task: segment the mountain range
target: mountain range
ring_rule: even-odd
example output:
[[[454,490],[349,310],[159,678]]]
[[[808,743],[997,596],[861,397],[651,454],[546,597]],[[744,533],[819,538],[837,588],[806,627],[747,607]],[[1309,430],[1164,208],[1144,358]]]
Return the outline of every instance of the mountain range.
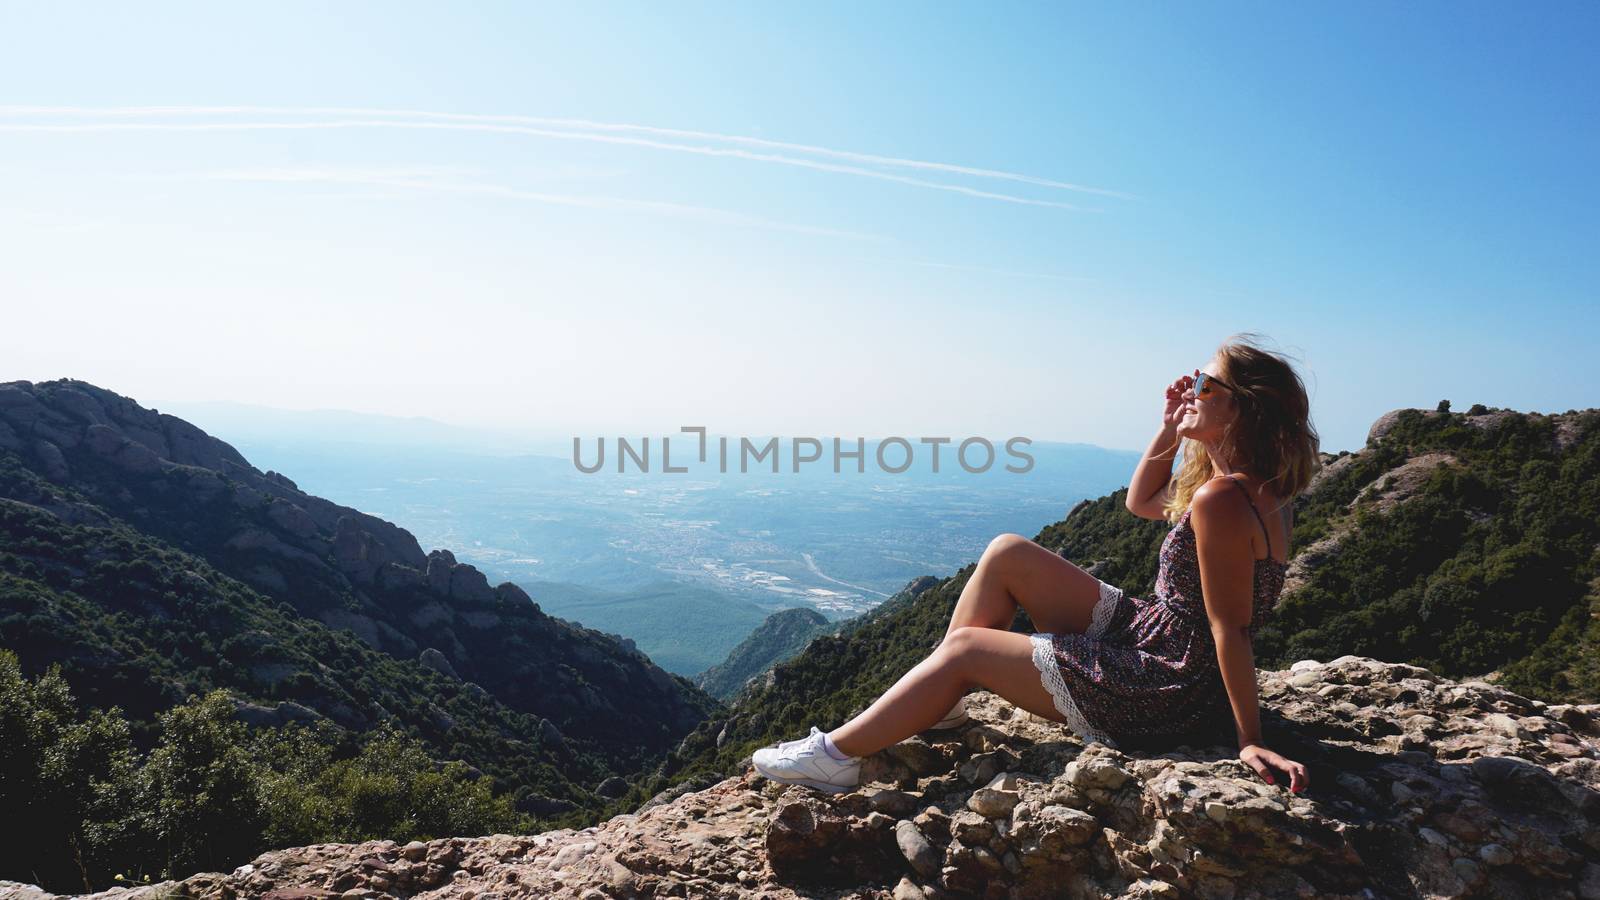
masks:
[[[0,643],[19,652],[24,673],[36,674],[57,663],[77,696],[90,707],[118,707],[147,732],[157,712],[218,686],[235,692],[243,716],[260,725],[320,720],[357,733],[391,720],[410,731],[439,759],[460,759],[494,778],[499,789],[535,795],[530,812],[603,806],[594,789],[608,778],[637,771],[719,707],[717,701],[615,637],[547,615],[514,583],[490,584],[480,571],[441,549],[425,554],[408,532],[384,520],[305,494],[283,473],[259,471],[227,444],[172,416],[83,381],[0,383]]]
[[[0,743],[0,805],[52,823],[27,837],[42,883],[102,886],[116,860],[166,838],[156,875],[181,875],[278,842],[361,839],[358,820],[385,833],[439,836],[428,828],[578,828],[614,813],[660,807],[746,772],[751,749],[851,717],[936,645],[973,565],[947,577],[918,577],[866,614],[830,624],[808,609],[775,614],[696,683],[661,669],[628,640],[549,615],[515,583],[496,584],[443,548],[426,554],[404,528],[303,492],[286,474],[255,469],[234,448],[184,421],[82,381],[0,383],[0,645],[15,661],[0,666]],[[1402,408],[1377,419],[1362,450],[1323,455],[1316,481],[1295,501],[1291,564],[1283,598],[1255,642],[1258,667],[1286,672],[1301,661],[1364,656],[1518,693],[1522,715],[1536,704],[1594,704],[1600,687],[1600,411],[1546,415],[1476,407],[1461,413]],[[1122,490],[1080,503],[1033,539],[1136,595],[1154,590],[1156,551],[1169,526],[1131,516]],[[188,752],[192,760],[232,759],[234,812],[302,782],[339,797],[340,812],[304,813],[318,798],[295,793],[292,815],[275,808],[232,845],[169,846],[174,828],[205,831],[199,812],[186,819],[151,798],[187,796],[170,762]],[[362,811],[390,759],[408,759],[404,783],[423,784],[429,764],[450,782],[439,789],[470,814],[426,820]],[[79,782],[49,767],[66,747],[85,760]],[[176,817],[154,824],[117,816],[146,804]],[[924,871],[916,890],[957,889]],[[283,740],[246,745],[244,728]],[[295,776],[295,753],[322,761]],[[1012,628],[1032,630],[1020,612]]]

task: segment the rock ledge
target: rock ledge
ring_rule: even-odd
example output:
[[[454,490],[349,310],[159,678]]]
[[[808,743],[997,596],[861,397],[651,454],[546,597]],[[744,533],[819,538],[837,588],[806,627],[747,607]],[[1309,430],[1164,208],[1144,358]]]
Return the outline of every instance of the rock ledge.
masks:
[[[1350,656],[1259,674],[1268,744],[1310,768],[1310,788],[1301,796],[1262,781],[1225,746],[1182,746],[1157,755],[1083,744],[1061,726],[1026,713],[985,692],[968,698],[973,722],[956,732],[924,734],[866,760],[861,790],[836,796],[770,782],[749,772],[593,827],[535,835],[313,846],[270,852],[232,872],[92,895],[107,900],[153,900],[157,897],[238,898],[582,898],[892,898],[1195,897],[1219,900],[1275,897],[1334,898],[1419,897],[1600,898],[1600,705],[1545,705],[1485,683],[1447,681],[1419,668]],[[40,900],[53,896],[26,885],[0,885],[0,900]]]

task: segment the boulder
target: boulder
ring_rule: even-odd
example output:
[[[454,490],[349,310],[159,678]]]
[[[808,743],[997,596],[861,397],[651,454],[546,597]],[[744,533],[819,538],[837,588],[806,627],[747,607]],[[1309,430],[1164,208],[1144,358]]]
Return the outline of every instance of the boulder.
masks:
[[[423,650],[417,658],[420,664],[454,680],[462,680],[444,654],[435,648],[430,647]]]

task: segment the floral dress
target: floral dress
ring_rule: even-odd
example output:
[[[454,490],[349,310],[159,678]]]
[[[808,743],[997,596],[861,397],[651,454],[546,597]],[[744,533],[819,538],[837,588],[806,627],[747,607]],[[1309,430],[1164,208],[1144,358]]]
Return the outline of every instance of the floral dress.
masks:
[[[1222,679],[1202,595],[1195,536],[1186,510],[1163,541],[1154,596],[1149,599],[1134,598],[1104,581],[1085,633],[1032,634],[1033,661],[1060,714],[1081,738],[1115,747],[1122,743],[1172,742],[1199,736],[1229,741],[1234,734],[1232,709]],[[1269,616],[1281,593],[1288,564],[1272,558],[1269,532],[1267,557],[1254,561],[1252,617],[1247,630],[1252,637]],[[1253,501],[1251,509],[1267,530]]]

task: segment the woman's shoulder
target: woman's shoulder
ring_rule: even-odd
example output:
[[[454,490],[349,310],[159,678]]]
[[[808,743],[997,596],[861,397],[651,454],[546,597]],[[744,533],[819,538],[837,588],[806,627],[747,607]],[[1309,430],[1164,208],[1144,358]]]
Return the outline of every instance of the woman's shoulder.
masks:
[[[1238,489],[1229,482],[1239,483],[1237,476],[1219,475],[1211,478],[1196,488],[1190,502],[1190,511],[1203,507],[1209,507],[1214,510],[1219,509],[1228,505],[1230,496],[1238,493]]]
[[[1238,503],[1240,493],[1261,516],[1288,506],[1286,498],[1269,490],[1262,490],[1260,481],[1244,474],[1218,475],[1196,489],[1188,509],[1192,519],[1199,517],[1211,522],[1225,523],[1238,518],[1241,523],[1254,521],[1254,517],[1245,503]]]
[[[1203,490],[1207,495],[1228,492],[1237,492],[1237,488],[1230,486],[1228,482],[1233,482],[1244,488],[1244,492],[1260,510],[1276,510],[1288,505],[1290,498],[1267,487],[1265,480],[1246,473],[1233,474],[1216,476],[1205,483],[1195,492],[1197,498]]]

